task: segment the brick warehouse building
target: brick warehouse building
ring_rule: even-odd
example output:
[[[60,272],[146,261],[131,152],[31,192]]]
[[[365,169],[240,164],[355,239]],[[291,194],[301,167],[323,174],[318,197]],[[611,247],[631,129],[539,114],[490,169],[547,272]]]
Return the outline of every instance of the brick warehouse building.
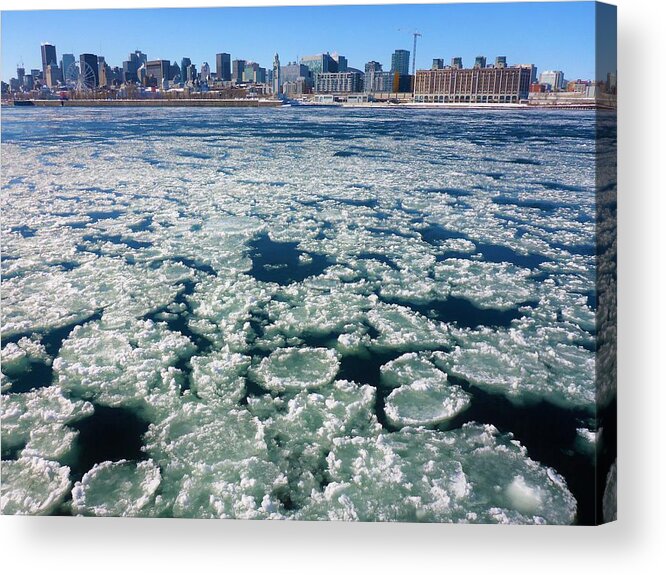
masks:
[[[536,69],[533,65],[521,66],[508,67],[477,67],[470,69],[449,68],[429,70],[418,70],[415,77],[414,96],[416,102],[449,103],[516,103],[528,97],[530,86],[536,74]]]

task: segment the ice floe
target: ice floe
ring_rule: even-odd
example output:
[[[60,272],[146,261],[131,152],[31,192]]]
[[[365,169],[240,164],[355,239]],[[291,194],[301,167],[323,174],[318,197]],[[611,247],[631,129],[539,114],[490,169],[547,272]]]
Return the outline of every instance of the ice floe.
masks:
[[[388,421],[396,427],[413,426],[431,426],[446,422],[463,412],[471,403],[470,396],[457,385],[447,385],[425,381],[417,381],[411,384],[402,386],[392,391],[386,399],[385,406],[385,411]]]
[[[81,481],[76,483],[72,491],[72,509],[74,513],[79,515],[110,516],[140,516],[146,512],[146,508],[154,501],[155,494],[160,485],[160,469],[151,461],[142,461],[138,463],[123,460],[113,462],[105,462],[96,465],[84,475]]]
[[[69,492],[70,484],[68,467],[37,457],[26,456],[13,461],[2,461],[2,477],[0,510],[2,514],[35,515],[45,515],[54,512]]]
[[[282,348],[275,351],[269,356],[263,359],[257,368],[253,372],[258,383],[269,390],[280,391],[322,387],[332,382],[339,369],[339,355],[334,349],[314,348]]]

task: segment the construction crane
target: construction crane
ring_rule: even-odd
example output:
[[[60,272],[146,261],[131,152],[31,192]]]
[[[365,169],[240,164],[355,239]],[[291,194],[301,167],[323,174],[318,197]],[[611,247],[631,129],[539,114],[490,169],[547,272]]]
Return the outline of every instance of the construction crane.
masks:
[[[415,76],[416,68],[415,70],[416,62],[416,54],[417,42],[417,38],[422,36],[422,34],[417,31],[416,31],[412,33],[414,38],[413,43],[412,65],[412,76]]]

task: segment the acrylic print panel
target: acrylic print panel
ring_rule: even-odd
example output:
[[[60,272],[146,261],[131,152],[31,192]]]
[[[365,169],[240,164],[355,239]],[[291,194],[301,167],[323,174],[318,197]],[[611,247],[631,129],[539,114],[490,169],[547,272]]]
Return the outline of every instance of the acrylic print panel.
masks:
[[[615,518],[615,7],[589,2],[6,12],[2,13],[2,508],[4,514],[533,524],[594,524]],[[197,35],[163,34],[166,29],[197,29]],[[327,22],[311,35],[311,22]]]

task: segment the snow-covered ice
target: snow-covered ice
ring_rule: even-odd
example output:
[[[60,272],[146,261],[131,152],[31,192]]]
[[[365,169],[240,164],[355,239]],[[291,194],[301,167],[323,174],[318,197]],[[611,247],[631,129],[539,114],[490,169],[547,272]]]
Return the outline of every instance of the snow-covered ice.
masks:
[[[2,346],[2,513],[210,517],[537,523],[572,523],[578,507],[563,478],[547,464],[532,459],[524,443],[475,416],[476,392],[489,393],[525,407],[546,401],[559,409],[592,412],[595,399],[595,357],[612,370],[612,334],[597,335],[595,216],[594,114],[547,113],[534,125],[523,112],[479,113],[429,111],[192,109],[187,129],[170,110],[148,109],[133,117],[114,109],[3,109]],[[97,460],[89,469],[78,469],[82,438],[76,426],[105,409],[126,409],[147,423],[139,459]],[[578,422],[578,449],[583,452],[597,430]],[[602,313],[612,325],[612,301]]]

